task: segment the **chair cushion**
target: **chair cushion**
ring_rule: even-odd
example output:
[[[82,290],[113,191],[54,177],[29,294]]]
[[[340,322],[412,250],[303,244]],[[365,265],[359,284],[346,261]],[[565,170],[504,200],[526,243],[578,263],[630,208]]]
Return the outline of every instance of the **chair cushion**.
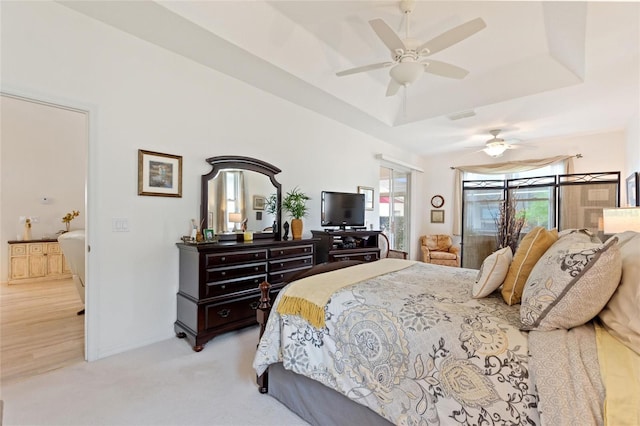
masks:
[[[526,281],[531,271],[539,259],[552,244],[558,240],[558,234],[556,228],[550,231],[541,226],[539,227],[534,227],[522,240],[517,248],[505,280],[503,284],[502,293],[503,298],[508,305],[520,303],[521,298]]]
[[[487,257],[482,264],[472,290],[472,296],[475,298],[482,298],[488,296],[502,284],[507,274],[512,258],[512,252],[510,247],[506,247],[496,251]]]
[[[451,247],[453,243],[451,238],[449,235],[438,234],[434,235],[426,235],[426,238],[424,239],[425,245],[429,250],[442,251],[447,251]]]
[[[457,256],[455,253],[451,253],[444,251],[431,251],[430,254],[430,258],[433,259],[457,260]]]

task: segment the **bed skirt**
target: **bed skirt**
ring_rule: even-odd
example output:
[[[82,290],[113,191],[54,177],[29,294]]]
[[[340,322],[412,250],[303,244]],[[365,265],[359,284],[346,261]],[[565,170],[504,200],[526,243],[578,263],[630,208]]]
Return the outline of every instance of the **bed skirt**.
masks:
[[[341,394],[311,379],[284,369],[281,363],[269,365],[269,395],[277,399],[292,411],[311,424],[320,426],[354,424],[377,426],[391,426],[391,423],[368,408],[353,401]]]

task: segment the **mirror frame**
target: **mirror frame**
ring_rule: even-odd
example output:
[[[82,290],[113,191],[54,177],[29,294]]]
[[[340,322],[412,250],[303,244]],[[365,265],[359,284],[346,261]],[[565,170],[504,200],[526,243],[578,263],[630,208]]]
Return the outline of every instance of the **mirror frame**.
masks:
[[[281,172],[281,170],[269,163],[254,158],[241,156],[217,156],[206,159],[206,162],[212,166],[212,170],[201,177],[201,204],[200,209],[201,215],[200,219],[202,224],[206,221],[208,214],[208,205],[209,181],[216,177],[219,172],[226,169],[236,169],[252,171],[265,175],[269,178],[276,191],[277,203],[276,222],[277,226],[274,235],[275,241],[280,241],[281,237],[281,203],[282,199],[281,184],[275,179],[275,175]]]

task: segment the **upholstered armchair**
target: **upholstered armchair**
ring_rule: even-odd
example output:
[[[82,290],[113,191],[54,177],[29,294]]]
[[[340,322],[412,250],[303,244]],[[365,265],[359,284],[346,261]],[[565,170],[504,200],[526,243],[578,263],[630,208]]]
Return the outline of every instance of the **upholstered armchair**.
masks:
[[[459,247],[453,245],[452,239],[449,235],[441,234],[436,234],[434,235],[425,235],[420,237],[421,250],[423,262],[448,266],[460,267],[460,262]]]

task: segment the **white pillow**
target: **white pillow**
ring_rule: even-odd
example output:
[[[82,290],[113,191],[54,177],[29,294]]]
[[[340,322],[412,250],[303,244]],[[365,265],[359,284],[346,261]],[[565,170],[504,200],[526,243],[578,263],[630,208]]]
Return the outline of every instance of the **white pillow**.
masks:
[[[618,288],[599,315],[607,331],[628,347],[640,355],[640,233],[629,231],[615,235],[619,240],[619,244],[622,261],[622,278]]]
[[[473,298],[482,298],[488,296],[502,284],[506,276],[513,257],[513,255],[510,247],[506,247],[496,251],[487,257],[483,262],[481,266],[475,283],[472,290],[472,294]]]

